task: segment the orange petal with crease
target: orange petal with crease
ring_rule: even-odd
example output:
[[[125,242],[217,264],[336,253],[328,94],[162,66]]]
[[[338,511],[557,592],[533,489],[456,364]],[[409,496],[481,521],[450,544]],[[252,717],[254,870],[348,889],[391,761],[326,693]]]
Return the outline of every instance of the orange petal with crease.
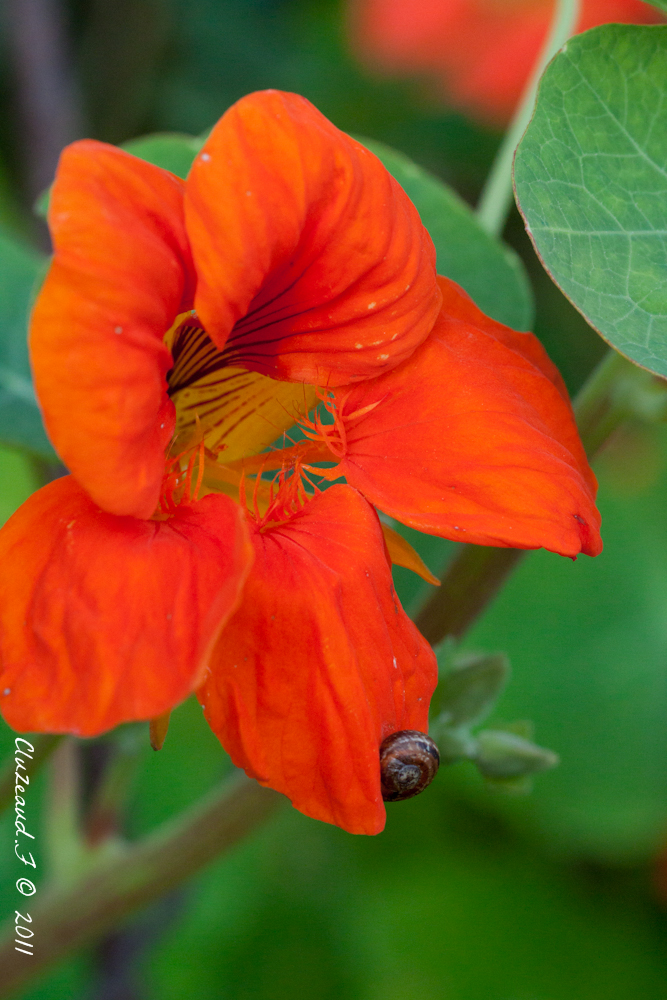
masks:
[[[164,468],[164,450],[174,431],[174,407],[166,395],[165,375],[171,366],[171,356],[162,338],[191,297],[194,282],[183,218],[183,182],[173,175],[107,144],[86,140],[70,145],[62,154],[51,198],[49,221],[56,254],[32,315],[30,342],[35,384],[49,436],[63,461],[100,507],[111,513],[147,517],[156,509]]]
[[[207,719],[238,767],[290,798],[295,807],[312,817],[339,825],[350,832],[376,834],[384,827],[385,811],[380,789],[379,746],[385,736],[399,729],[427,730],[429,701],[436,682],[436,662],[432,650],[403,611],[394,592],[379,521],[371,506],[351,487],[335,485],[308,503],[286,523],[254,530],[255,563],[246,583],[243,602],[221,635],[211,659],[211,673],[199,694]]]
[[[374,376],[399,364],[425,339],[437,314],[440,298],[435,278],[435,250],[413,204],[375,156],[339,130],[303,97],[274,90],[248,95],[230,108],[213,130],[187,177],[185,201],[186,222],[198,275],[196,309],[211,338],[227,353],[231,362],[279,379],[321,385],[336,385]]]
[[[195,503],[181,505],[167,522],[111,516],[96,507],[72,477],[64,477],[37,491],[0,530],[0,560],[4,569],[0,582],[0,708],[8,724],[19,731],[36,731],[94,736],[122,722],[159,717],[186,697],[201,681],[203,665],[208,649],[237,603],[253,556],[241,509],[226,496],[208,496]]]
[[[533,334],[517,333],[486,317],[457,285],[442,278],[443,308],[429,339],[399,368],[363,385],[335,392],[346,440],[346,454],[330,476],[342,474],[374,504],[399,521],[421,530],[460,541],[523,548],[543,547],[574,558],[580,551],[595,556],[602,548],[599,532],[600,516],[594,504],[596,481],[584,454],[563,382]]]

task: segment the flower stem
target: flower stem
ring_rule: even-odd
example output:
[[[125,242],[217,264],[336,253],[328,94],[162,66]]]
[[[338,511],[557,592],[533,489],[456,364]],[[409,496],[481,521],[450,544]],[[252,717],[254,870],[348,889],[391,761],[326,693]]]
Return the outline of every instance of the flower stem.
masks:
[[[417,628],[432,645],[436,645],[446,638],[460,639],[476,620],[502,587],[506,579],[525,554],[523,550],[472,545],[462,545],[458,553],[447,566],[440,586],[422,608],[414,620]]]
[[[532,117],[539,80],[547,65],[570,36],[578,21],[580,0],[557,0],[553,19],[547,39],[534,67],[511,123],[502,141],[480,197],[476,210],[477,220],[490,235],[501,236],[511,206],[513,194],[512,183],[512,168],[515,151]]]
[[[14,951],[13,919],[0,940],[0,997],[6,997],[44,968],[115,926],[135,910],[158,898],[234,845],[268,818],[285,798],[240,775],[226,782],[177,818],[166,823],[139,842],[127,845],[119,844],[114,852],[102,851],[99,862],[90,865],[74,883],[56,884],[45,890],[42,899],[30,908],[35,947],[29,964],[23,954]]]
[[[79,747],[73,738],[69,737],[61,742],[52,756],[49,767],[51,773],[46,798],[44,813],[44,829],[45,853],[51,878],[57,881],[68,881],[81,863],[84,846],[80,832],[81,804],[81,763]]]

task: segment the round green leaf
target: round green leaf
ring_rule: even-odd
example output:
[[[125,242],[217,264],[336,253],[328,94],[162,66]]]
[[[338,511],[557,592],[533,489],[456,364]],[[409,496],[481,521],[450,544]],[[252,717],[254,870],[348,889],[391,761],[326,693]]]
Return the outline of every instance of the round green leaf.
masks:
[[[661,375],[667,375],[667,26],[606,25],[572,38],[552,62],[542,78],[535,113],[516,154],[514,173],[517,198],[528,232],[549,274],[594,328],[614,347],[637,363]]]
[[[519,330],[529,330],[532,324],[534,308],[531,289],[521,261],[515,253],[483,230],[469,207],[452,189],[417,165],[406,156],[379,142],[363,138],[358,140],[375,154],[403,188],[415,205],[436,247],[438,272],[460,284],[482,310],[493,319]]]

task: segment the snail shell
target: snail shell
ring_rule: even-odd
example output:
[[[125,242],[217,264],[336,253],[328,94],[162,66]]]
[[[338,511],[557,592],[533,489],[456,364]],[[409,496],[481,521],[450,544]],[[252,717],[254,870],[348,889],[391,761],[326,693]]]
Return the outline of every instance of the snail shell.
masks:
[[[382,742],[380,749],[381,788],[384,801],[398,801],[412,797],[424,790],[434,777],[439,767],[440,757],[437,746],[429,736],[419,731],[405,730],[393,733]]]

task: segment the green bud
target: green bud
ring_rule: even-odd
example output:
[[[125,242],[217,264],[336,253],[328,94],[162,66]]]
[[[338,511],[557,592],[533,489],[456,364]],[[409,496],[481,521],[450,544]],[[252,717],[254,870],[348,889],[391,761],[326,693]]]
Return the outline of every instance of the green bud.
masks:
[[[448,726],[446,717],[440,715],[429,724],[429,734],[438,746],[441,764],[452,764],[463,759],[475,759],[477,751],[477,742],[466,729],[453,730]]]
[[[449,669],[441,679],[435,694],[435,708],[443,725],[455,728],[465,724],[474,724],[488,715],[502,690],[509,676],[510,669],[508,660],[503,654],[463,653],[452,658]]]
[[[474,760],[483,775],[491,779],[516,779],[555,767],[560,762],[557,755],[512,732],[497,730],[483,730],[477,736],[477,752]]]

